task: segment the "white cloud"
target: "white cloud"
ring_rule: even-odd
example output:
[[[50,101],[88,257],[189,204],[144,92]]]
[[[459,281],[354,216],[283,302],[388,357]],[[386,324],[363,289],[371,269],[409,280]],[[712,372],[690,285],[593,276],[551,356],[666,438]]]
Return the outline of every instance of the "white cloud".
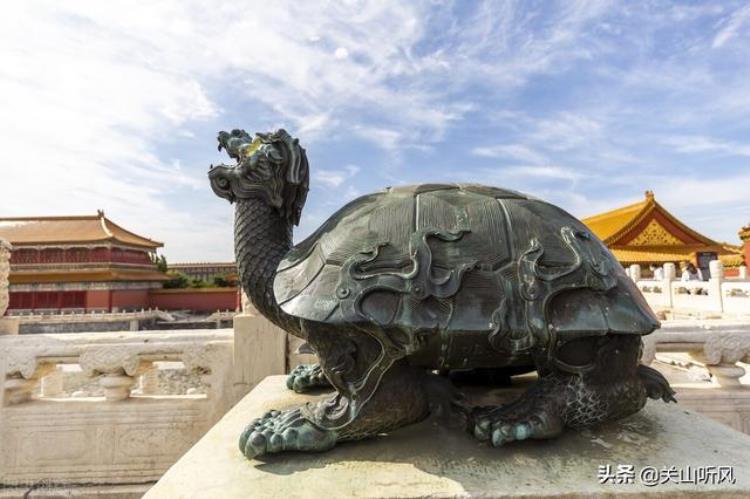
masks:
[[[230,209],[211,197],[205,182],[205,167],[170,146],[182,139],[206,140],[201,125],[222,123],[248,108],[248,121],[289,127],[312,152],[321,143],[350,146],[352,138],[367,141],[393,157],[405,149],[429,155],[431,146],[452,140],[455,127],[470,141],[475,156],[511,160],[503,178],[544,191],[553,180],[571,181],[628,166],[623,176],[633,183],[651,181],[644,164],[667,165],[668,157],[658,156],[648,144],[651,139],[692,158],[697,152],[748,157],[748,147],[741,139],[695,128],[696,123],[739,132],[750,111],[750,74],[740,58],[724,61],[733,70],[726,74],[713,58],[742,46],[750,8],[739,8],[695,37],[683,24],[723,16],[721,5],[661,9],[638,4],[572,1],[531,9],[526,3],[484,2],[456,17],[454,5],[430,2],[368,1],[336,3],[324,8],[309,2],[214,2],[164,0],[160,2],[10,2],[0,18],[0,151],[0,212],[4,214],[89,213],[101,207],[119,223],[150,237],[164,239],[174,259],[231,257]],[[354,197],[362,186],[358,166],[313,169],[314,181]],[[493,116],[511,133],[500,142],[475,131]],[[554,198],[589,206],[568,188],[549,190]],[[416,165],[411,178],[432,173],[429,166]],[[540,103],[523,100],[545,95],[545,87],[555,94]],[[554,79],[567,73],[580,79]],[[715,203],[740,203],[726,200],[721,194]],[[680,33],[675,41],[661,33]],[[466,170],[462,178],[484,172]]]
[[[507,168],[503,168],[499,171],[504,175],[523,176],[551,179],[566,180],[577,180],[583,176],[571,169],[558,166],[551,165],[549,166],[515,166]]]
[[[734,12],[726,19],[721,28],[715,36],[712,43],[712,48],[720,48],[726,44],[731,38],[735,37],[738,32],[750,19],[750,5],[745,5]]]
[[[347,165],[339,170],[333,170],[316,168],[312,173],[314,182],[317,182],[329,187],[338,188],[348,180],[352,179],[354,177],[359,173],[360,169],[357,165]]]
[[[402,144],[402,134],[395,130],[372,126],[355,126],[353,129],[353,133],[359,137],[384,149],[393,151]]]
[[[688,136],[673,136],[664,138],[661,142],[672,147],[675,151],[688,154],[699,153],[717,153],[728,156],[741,156],[750,157],[750,144],[740,144],[717,139],[711,137],[694,135]]]
[[[691,227],[711,238],[726,241],[733,244],[739,244],[737,233],[743,223],[747,221],[750,210],[750,203],[748,199],[748,186],[750,186],[750,164],[744,171],[712,178],[698,178],[690,176],[662,178],[660,182],[654,182],[656,199]],[[663,188],[659,189],[660,184]]]
[[[215,201],[206,209],[183,210],[174,198],[190,199],[192,189],[206,190],[204,167],[187,166],[158,155],[159,143],[170,141],[170,135],[195,136],[191,124],[216,118],[222,110],[213,91],[224,86],[217,81],[232,77],[247,98],[267,106],[270,112],[291,125],[309,142],[337,128],[342,119],[356,126],[355,110],[366,109],[379,113],[366,123],[385,120],[389,126],[363,126],[353,132],[382,147],[396,150],[406,128],[416,131],[410,140],[440,136],[448,122],[463,113],[460,103],[443,106],[421,88],[396,88],[387,81],[395,74],[415,74],[408,48],[420,39],[419,8],[390,4],[342,5],[330,10],[294,2],[263,4],[263,15],[236,15],[243,8],[229,1],[206,8],[200,3],[168,1],[159,3],[17,3],[5,7],[0,26],[0,102],[5,119],[0,123],[0,146],[4,152],[0,193],[0,212],[6,215],[89,213],[100,207],[119,223],[148,236],[167,240],[166,253],[176,259],[231,256],[231,234],[215,231],[216,220],[231,218],[231,210]],[[342,177],[322,171],[321,182],[340,186],[356,172],[344,168]],[[193,234],[216,234],[217,242]],[[348,54],[362,54],[355,62]],[[365,37],[358,26],[367,26]],[[346,185],[347,196],[355,189]]]
[[[311,138],[316,137],[332,126],[332,120],[330,115],[326,113],[320,113],[318,114],[305,116],[300,119],[301,125],[295,130],[299,135],[303,135],[307,138]]]
[[[568,112],[563,112],[552,118],[537,120],[536,129],[529,138],[537,142],[543,142],[548,148],[559,151],[569,150],[598,140],[602,134],[602,125],[591,117]]]
[[[148,63],[150,55],[137,36],[111,36],[105,29],[67,11],[57,4],[16,4],[5,9],[0,26],[0,57],[4,64],[0,72],[0,102],[5,118],[0,123],[0,148],[5,152],[0,173],[0,213],[8,215],[92,214],[101,207],[118,223],[155,239],[169,239],[169,249],[179,253],[178,244],[195,247],[196,243],[185,227],[211,233],[211,218],[173,210],[164,199],[171,192],[205,188],[205,180],[187,171],[178,160],[156,156],[153,137],[164,139],[176,129],[184,135],[186,123],[214,117],[218,111],[200,82],[179,76],[171,67]],[[140,53],[145,60],[139,62],[134,55]]]
[[[542,163],[548,160],[543,155],[522,144],[504,144],[500,145],[477,147],[472,150],[472,154],[476,156],[492,158],[509,158],[522,161],[526,161],[534,163]]]
[[[345,179],[345,175],[341,172],[319,169],[314,172],[314,180],[327,186],[334,187],[339,187],[343,183]]]
[[[342,60],[340,59],[345,59],[349,56],[349,52],[346,48],[342,47],[338,47],[335,51],[333,56],[337,59]]]

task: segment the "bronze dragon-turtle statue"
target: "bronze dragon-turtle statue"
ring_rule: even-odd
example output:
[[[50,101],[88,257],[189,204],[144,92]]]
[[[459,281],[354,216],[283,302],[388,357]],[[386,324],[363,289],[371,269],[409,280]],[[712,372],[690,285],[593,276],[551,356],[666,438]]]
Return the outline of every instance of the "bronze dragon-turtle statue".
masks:
[[[275,410],[252,422],[240,437],[240,449],[249,458],[282,451],[322,451],[340,442],[373,436],[424,419],[428,409],[423,372],[480,369],[537,370],[538,382],[513,403],[495,407],[476,407],[467,414],[471,432],[480,440],[499,446],[515,440],[551,438],[567,427],[579,428],[639,412],[648,398],[674,400],[667,380],[656,371],[639,363],[642,337],[660,326],[642,296],[612,254],[579,220],[552,204],[515,191],[476,184],[427,184],[395,187],[361,197],[345,205],[304,241],[293,247],[291,230],[299,221],[308,191],[309,171],[305,150],[284,130],[252,136],[242,130],[219,133],[219,149],[225,149],[237,164],[212,167],[208,177],[215,193],[235,204],[235,252],[242,287],[258,311],[281,328],[307,341],[319,356],[320,365],[298,367],[290,375],[288,385],[297,391],[329,383],[336,391],[324,401],[281,412]]]

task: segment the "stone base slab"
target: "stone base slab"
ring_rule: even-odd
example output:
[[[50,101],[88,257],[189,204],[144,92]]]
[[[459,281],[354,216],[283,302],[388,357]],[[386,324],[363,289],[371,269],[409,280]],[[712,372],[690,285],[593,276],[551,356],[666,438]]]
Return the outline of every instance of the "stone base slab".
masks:
[[[651,401],[642,412],[624,420],[581,432],[570,431],[554,441],[530,441],[495,449],[478,442],[460,428],[455,428],[433,415],[423,422],[374,439],[340,445],[331,451],[318,454],[289,453],[248,461],[239,452],[237,440],[247,422],[271,409],[282,409],[321,397],[295,394],[285,389],[283,376],[269,376],[244,398],[161,478],[145,498],[268,498],[429,497],[433,498],[576,497],[626,496],[693,497],[750,497],[750,437],[677,405]],[[668,469],[673,466],[686,472],[709,466],[732,466],[736,483],[710,484],[676,483],[648,486],[639,478],[643,468]],[[618,465],[633,465],[635,472],[633,484],[599,483],[599,467],[608,465],[616,472]],[[499,394],[504,390],[494,390],[489,393]]]
[[[4,317],[0,317],[0,335],[17,335],[19,332],[20,320],[16,318]]]
[[[59,486],[47,485],[42,482],[28,486],[0,489],[0,499],[24,499],[28,498],[39,499],[61,499],[65,498],[86,499],[139,499],[154,484],[150,483],[123,485],[103,485],[81,486]]]

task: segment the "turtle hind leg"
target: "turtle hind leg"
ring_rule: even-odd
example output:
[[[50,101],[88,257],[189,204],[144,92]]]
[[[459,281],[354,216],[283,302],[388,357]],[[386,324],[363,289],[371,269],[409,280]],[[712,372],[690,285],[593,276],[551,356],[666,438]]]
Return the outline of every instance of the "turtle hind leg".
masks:
[[[286,382],[287,388],[298,393],[303,393],[315,388],[325,388],[331,386],[322,369],[320,364],[301,364],[296,367],[288,374]]]
[[[659,371],[642,364],[638,366],[638,374],[646,390],[647,396],[652,399],[657,400],[661,399],[665,402],[678,402],[674,396],[676,393],[671,387],[665,377]]]
[[[518,399],[506,405],[481,407],[475,408],[470,415],[469,423],[475,437],[482,441],[489,441],[495,447],[514,441],[532,438],[538,439],[551,438],[561,433],[564,427],[564,422],[559,411],[564,404],[564,400],[558,379],[550,377],[541,379]]]
[[[639,411],[646,403],[648,386],[669,387],[665,380],[639,368],[640,338],[635,336],[611,335],[603,338],[587,338],[583,340],[593,343],[586,350],[592,352],[592,368],[583,372],[573,374],[553,368],[516,401],[504,406],[478,408],[473,411],[470,420],[470,428],[478,439],[491,442],[495,447],[514,441],[532,438],[539,439],[549,438],[560,434],[565,427],[580,428],[624,417]],[[642,372],[649,373],[649,382],[644,381]]]

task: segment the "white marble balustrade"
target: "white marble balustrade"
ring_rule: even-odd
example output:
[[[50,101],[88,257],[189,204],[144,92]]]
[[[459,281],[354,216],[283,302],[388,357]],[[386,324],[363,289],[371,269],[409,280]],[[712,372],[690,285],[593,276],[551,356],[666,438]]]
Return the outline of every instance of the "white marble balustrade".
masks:
[[[720,260],[710,262],[710,278],[706,281],[691,281],[683,282],[678,279],[674,264],[665,264],[663,268],[663,279],[642,279],[640,266],[632,265],[626,269],[629,276],[634,280],[649,304],[656,311],[663,311],[701,315],[750,316],[750,281],[747,277],[747,270],[744,266],[740,268],[739,276],[729,278],[724,275],[724,270]]]
[[[677,393],[678,403],[750,435],[750,386],[741,382],[741,378],[746,375],[746,363],[750,362],[750,323],[746,322],[686,320],[663,323],[662,329],[644,337],[644,347],[641,361],[646,365],[653,364],[658,354],[687,354],[695,364],[706,368],[712,377],[711,382],[677,382],[670,380]]]
[[[52,483],[141,483],[155,480],[235,403],[233,392],[233,332],[229,330],[193,330],[187,331],[48,334],[0,336],[0,380],[4,383],[0,392],[0,485],[21,486],[43,480]],[[186,370],[197,375],[208,388],[207,393],[192,395],[163,395],[158,393],[158,383],[154,383],[154,362],[182,362]],[[62,365],[78,364],[85,376],[99,381],[104,397],[63,397]]]

